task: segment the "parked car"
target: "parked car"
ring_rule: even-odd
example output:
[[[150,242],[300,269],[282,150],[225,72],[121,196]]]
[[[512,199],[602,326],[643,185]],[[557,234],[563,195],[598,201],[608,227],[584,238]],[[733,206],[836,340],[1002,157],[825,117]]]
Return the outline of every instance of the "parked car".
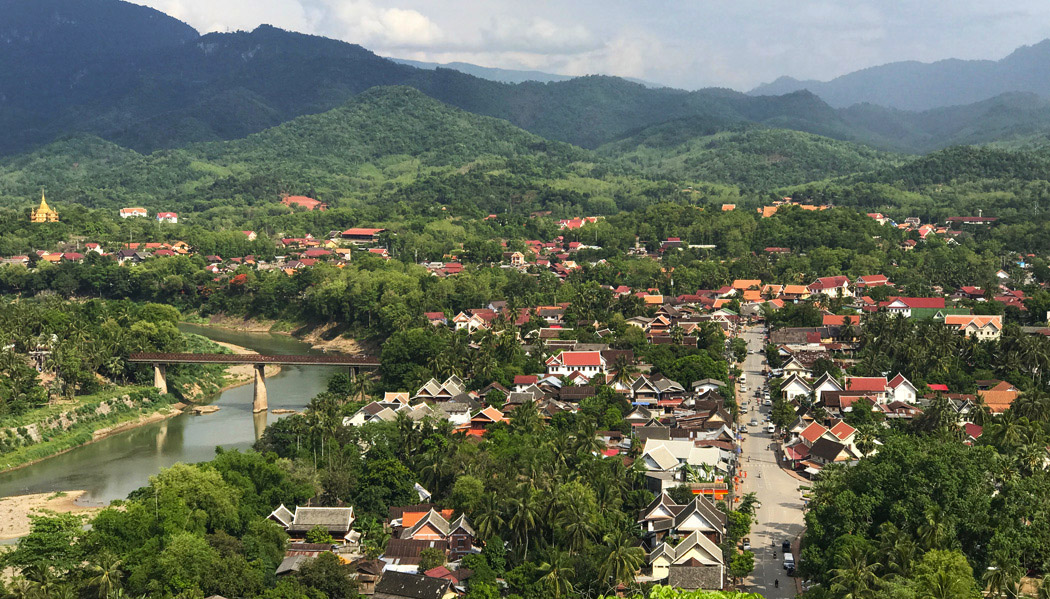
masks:
[[[790,553],[783,553],[783,566],[785,569],[794,570],[795,566],[793,555]]]
[[[759,424],[757,420],[753,419],[748,423],[752,426],[758,426]]]
[[[791,544],[789,540],[784,540],[782,543],[782,552],[786,554],[791,552]]]
[[[751,549],[751,545],[749,537],[745,537],[742,542],[742,550],[744,551],[748,551]]]

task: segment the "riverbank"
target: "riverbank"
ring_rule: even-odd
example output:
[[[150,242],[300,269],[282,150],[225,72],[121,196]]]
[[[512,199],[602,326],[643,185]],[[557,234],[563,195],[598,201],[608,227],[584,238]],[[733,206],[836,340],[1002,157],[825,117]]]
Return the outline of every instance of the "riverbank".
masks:
[[[52,493],[42,493],[7,497],[0,499],[0,540],[7,540],[19,538],[29,534],[31,525],[30,516],[43,510],[59,513],[93,513],[105,508],[105,506],[80,505],[77,500],[87,492],[81,490]]]
[[[3,420],[0,430],[0,473],[22,468],[122,432],[179,415],[186,404],[170,403],[169,396],[159,396],[154,388],[134,387],[114,390],[102,395],[82,397],[74,401],[33,410],[16,418]]]
[[[375,353],[379,350],[370,344],[364,343],[356,339],[344,337],[340,328],[334,324],[296,326],[288,322],[254,318],[245,318],[220,314],[188,322],[197,326],[217,328],[241,332],[286,335],[310,344],[315,349],[351,354],[368,354]]]
[[[228,390],[236,387],[254,382],[255,369],[253,365],[249,364],[238,364],[227,367],[223,386],[221,387],[220,392]],[[227,349],[236,354],[242,354],[257,353],[247,348],[230,343],[218,341],[212,342]],[[266,365],[264,368],[264,376],[271,377],[277,374],[281,371],[281,365]]]

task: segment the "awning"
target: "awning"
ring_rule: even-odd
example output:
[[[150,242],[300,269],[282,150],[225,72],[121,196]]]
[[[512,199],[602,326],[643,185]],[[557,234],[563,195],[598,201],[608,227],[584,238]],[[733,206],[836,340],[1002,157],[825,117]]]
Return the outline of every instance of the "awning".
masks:
[[[808,467],[804,469],[805,473],[811,476],[815,476],[819,474],[820,470],[815,468],[809,467]]]

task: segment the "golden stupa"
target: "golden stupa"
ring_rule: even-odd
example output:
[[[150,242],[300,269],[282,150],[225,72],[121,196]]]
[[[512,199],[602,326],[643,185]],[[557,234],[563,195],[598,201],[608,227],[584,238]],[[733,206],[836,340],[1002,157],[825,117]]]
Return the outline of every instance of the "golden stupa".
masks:
[[[58,212],[49,207],[43,192],[39,207],[32,210],[30,222],[33,223],[58,222],[59,218]]]

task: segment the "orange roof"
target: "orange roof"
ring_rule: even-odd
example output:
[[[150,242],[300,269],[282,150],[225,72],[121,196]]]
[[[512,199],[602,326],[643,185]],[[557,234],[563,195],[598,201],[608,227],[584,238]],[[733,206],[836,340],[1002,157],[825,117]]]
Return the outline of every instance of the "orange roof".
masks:
[[[732,286],[734,289],[741,290],[745,290],[753,288],[761,288],[762,284],[761,280],[738,279],[733,281]]]
[[[757,301],[761,300],[761,291],[752,289],[744,291],[742,296],[743,300],[748,301]]]
[[[852,325],[860,324],[860,315],[824,315],[822,324],[825,326],[844,326],[848,318]]]
[[[730,211],[735,210],[736,206],[735,204],[723,204],[721,208],[723,212],[724,211]]]
[[[841,420],[831,428],[830,431],[834,436],[840,440],[846,439],[851,435],[856,432],[856,429],[845,422]]]
[[[990,325],[998,329],[1002,329],[1002,316],[996,315],[945,315],[945,325],[954,326],[964,328],[972,324],[980,328]]]
[[[763,294],[768,294],[776,296],[783,292],[785,286],[774,284],[767,284],[763,286],[761,290]]]
[[[761,208],[760,207],[759,212],[763,218],[767,218],[773,216],[778,211],[778,206],[765,206]]]
[[[654,295],[648,294],[643,296],[643,300],[646,304],[653,305],[659,305],[663,303],[663,295]]]
[[[993,413],[999,413],[1004,412],[1010,407],[1012,403],[1020,394],[1016,391],[1001,391],[990,390],[986,391],[978,391],[978,395],[983,399]]]
[[[795,285],[789,284],[784,286],[783,293],[788,294],[807,295],[809,291],[806,285]]]
[[[424,518],[429,512],[427,511],[420,511],[418,512],[404,512],[402,519],[402,526],[405,528],[410,528]],[[439,512],[441,516],[447,520],[450,520],[454,514],[454,510],[450,509],[446,509]]]
[[[813,422],[805,429],[800,433],[800,437],[812,443],[816,441],[828,431],[825,427],[815,422]]]

